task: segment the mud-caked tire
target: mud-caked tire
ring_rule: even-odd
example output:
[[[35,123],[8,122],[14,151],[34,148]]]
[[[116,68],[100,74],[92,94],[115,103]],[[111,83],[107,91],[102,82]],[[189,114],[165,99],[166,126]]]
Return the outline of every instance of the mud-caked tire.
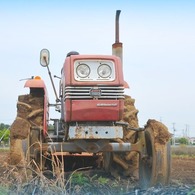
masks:
[[[37,151],[39,151],[41,146],[40,146],[43,141],[42,136],[43,123],[43,119],[44,109],[43,111],[44,103],[44,97],[36,94],[29,94],[27,95],[22,95],[18,97],[17,108],[17,116],[10,128],[10,164],[17,165],[32,165],[32,160],[40,166],[40,162],[39,155],[37,155]]]
[[[123,152],[119,153],[113,152],[107,152],[103,153],[103,157],[104,161],[103,162],[105,171],[110,172],[114,177],[123,176],[133,176],[138,177],[138,153],[134,151],[130,151],[132,152]],[[138,122],[138,116],[137,118],[138,111],[135,107],[135,100],[131,98],[132,97],[126,95],[125,97],[124,106],[123,121],[129,124],[129,126],[133,128],[137,128],[139,127]],[[113,140],[119,143],[135,143],[137,138],[137,133],[134,131],[128,130],[125,126],[123,129],[123,135],[124,135],[123,139]]]
[[[139,163],[139,179],[140,185],[142,188],[146,188],[157,185],[157,184],[166,185],[168,184],[170,180],[171,164],[171,155],[170,144],[169,139],[170,135],[167,128],[161,123],[157,121],[153,120],[149,120],[147,123],[144,134],[145,134],[145,142],[146,156],[143,157],[142,158],[140,154]]]

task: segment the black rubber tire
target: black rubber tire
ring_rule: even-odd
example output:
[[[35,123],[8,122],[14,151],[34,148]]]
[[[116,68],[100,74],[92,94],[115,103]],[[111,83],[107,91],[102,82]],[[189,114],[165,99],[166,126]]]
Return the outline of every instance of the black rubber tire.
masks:
[[[169,142],[163,143],[165,144],[155,143],[154,136],[153,132],[151,128],[147,128],[145,132],[146,148],[147,153],[147,157],[142,158],[142,160],[140,156],[139,165],[139,181],[142,188],[146,188],[157,185],[158,184],[166,185],[168,184],[170,179],[171,165],[171,155],[170,144]]]

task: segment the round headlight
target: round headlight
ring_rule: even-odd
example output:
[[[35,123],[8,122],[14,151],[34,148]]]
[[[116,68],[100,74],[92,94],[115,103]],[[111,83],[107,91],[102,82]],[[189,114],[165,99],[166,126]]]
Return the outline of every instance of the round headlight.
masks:
[[[110,66],[106,64],[101,64],[98,68],[98,75],[103,78],[106,78],[110,76],[112,72],[112,70]]]
[[[84,78],[88,76],[89,76],[90,72],[90,69],[88,65],[84,64],[81,64],[77,66],[76,71],[76,72],[79,77]]]

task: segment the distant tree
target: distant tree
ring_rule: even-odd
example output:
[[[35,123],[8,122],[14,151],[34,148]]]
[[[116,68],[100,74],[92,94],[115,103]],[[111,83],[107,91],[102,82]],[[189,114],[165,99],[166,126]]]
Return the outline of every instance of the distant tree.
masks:
[[[178,141],[181,145],[182,144],[187,145],[189,142],[187,138],[181,137],[183,138],[179,138]]]
[[[2,123],[0,123],[0,130],[9,129],[10,125]]]
[[[8,142],[9,141],[10,131],[11,130],[5,129],[3,130],[1,130],[0,133],[0,141]]]
[[[9,141],[10,131],[9,129],[10,125],[2,123],[0,123],[0,142],[8,142]]]

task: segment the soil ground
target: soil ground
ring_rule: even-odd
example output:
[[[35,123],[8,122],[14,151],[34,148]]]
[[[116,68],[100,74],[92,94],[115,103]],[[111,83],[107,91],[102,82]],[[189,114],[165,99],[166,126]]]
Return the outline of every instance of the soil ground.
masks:
[[[172,160],[172,165],[171,184],[169,188],[169,189],[176,192],[172,194],[180,194],[180,192],[179,191],[178,193],[174,190],[182,189],[181,188],[181,186],[185,186],[185,190],[188,188],[193,191],[191,194],[195,194],[195,158],[185,157],[173,157]],[[1,151],[0,149],[0,176],[1,180],[3,179],[2,177],[4,174],[6,167],[7,163],[5,162],[7,161],[9,152],[7,151]],[[147,193],[145,191],[144,194],[147,194],[151,192],[151,191]],[[121,183],[126,182],[121,180]],[[184,188],[183,187],[182,190],[184,190]],[[159,190],[157,194],[160,192]],[[162,193],[161,191],[160,195]],[[185,194],[184,191],[183,194]]]
[[[180,158],[182,157],[176,157],[172,158],[172,182],[180,184],[192,185],[195,186],[195,158],[186,157]]]

